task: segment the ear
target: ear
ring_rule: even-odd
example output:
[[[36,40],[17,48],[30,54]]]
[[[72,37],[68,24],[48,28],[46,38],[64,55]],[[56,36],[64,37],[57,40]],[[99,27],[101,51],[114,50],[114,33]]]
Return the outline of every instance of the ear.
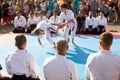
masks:
[[[67,51],[69,47],[70,46],[67,46]]]

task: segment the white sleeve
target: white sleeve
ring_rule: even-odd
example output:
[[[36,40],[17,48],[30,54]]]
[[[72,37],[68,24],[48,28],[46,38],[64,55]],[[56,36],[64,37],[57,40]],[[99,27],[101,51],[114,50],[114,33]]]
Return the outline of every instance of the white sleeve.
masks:
[[[33,78],[37,78],[40,71],[40,69],[36,61],[32,55],[30,55],[28,60],[29,64],[29,67],[30,73]]]
[[[43,20],[47,20],[48,19],[45,15],[44,17],[45,19]]]
[[[70,11],[69,9],[69,17],[70,21],[72,19],[74,19],[74,14],[71,9]]]
[[[16,29],[17,26],[17,18],[15,16],[14,21],[14,25]]]
[[[88,18],[86,18],[85,23],[85,28],[88,28]]]
[[[27,22],[27,27],[30,27],[30,17]]]
[[[54,16],[50,17],[49,21],[52,22],[54,22],[53,17]]]
[[[74,63],[71,65],[73,70],[73,75],[72,73],[73,77],[73,80],[78,80],[78,74],[76,65]]]
[[[62,11],[59,18],[59,23],[63,23],[63,22],[65,19],[65,15]]]
[[[103,26],[107,27],[107,19],[105,17],[105,25]]]
[[[10,57],[10,53],[6,58],[5,60],[6,66],[6,67],[8,74],[12,75],[11,70],[9,57]]]
[[[98,22],[99,20],[100,19],[96,18],[96,26],[100,25],[99,24]]]
[[[94,22],[93,28],[96,28],[97,24],[96,19],[95,17]]]
[[[90,78],[89,67],[91,63],[94,58],[95,54],[90,54],[87,59],[85,72],[86,76],[86,79],[89,80],[90,80]]]
[[[37,17],[36,19],[35,17],[36,25],[38,22]]]
[[[23,22],[22,27],[25,27],[26,23],[26,20],[24,16],[23,16],[22,20],[23,18]]]

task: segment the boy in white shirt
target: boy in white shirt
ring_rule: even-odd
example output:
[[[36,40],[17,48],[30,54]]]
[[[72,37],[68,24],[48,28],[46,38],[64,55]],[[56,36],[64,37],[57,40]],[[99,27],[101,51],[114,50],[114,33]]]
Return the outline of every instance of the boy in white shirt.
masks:
[[[38,23],[37,23],[38,25],[41,21],[46,20],[48,19],[46,18],[48,17],[44,16],[42,11],[39,11],[38,14],[39,14],[38,19]]]
[[[16,12],[17,15],[14,19],[14,23],[15,29],[14,27],[13,33],[24,33],[25,32],[26,20],[24,16],[23,17],[19,11]]]
[[[34,12],[30,12],[29,15],[31,17],[28,18],[27,25],[28,29],[27,27],[27,33],[30,33],[36,28],[37,24],[37,19],[34,15]]]
[[[12,80],[40,80],[38,76],[38,74],[40,70],[38,65],[33,56],[30,54],[25,50],[27,43],[26,37],[23,35],[17,35],[15,38],[15,45],[17,48],[17,50],[11,53],[10,52],[6,58],[6,64],[7,72],[12,76]]]

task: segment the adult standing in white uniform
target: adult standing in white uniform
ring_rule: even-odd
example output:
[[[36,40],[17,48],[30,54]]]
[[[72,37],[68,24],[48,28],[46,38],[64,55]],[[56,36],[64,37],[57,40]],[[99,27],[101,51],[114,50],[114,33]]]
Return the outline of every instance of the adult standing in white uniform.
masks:
[[[9,53],[7,57],[6,58],[6,64],[7,72],[12,76],[12,80],[39,80],[38,76],[39,70],[40,72],[39,67],[34,58],[34,57],[25,50],[27,44],[26,41],[26,37],[23,35],[19,35],[15,37],[15,46],[18,48],[15,52]]]
[[[111,33],[107,32],[105,32],[100,35],[99,44],[99,48],[100,50],[95,54],[90,54],[87,60],[86,69],[86,76],[87,80],[120,80],[120,56],[115,55],[114,53],[113,55],[110,49],[111,46],[113,41],[113,37]]]
[[[75,63],[74,63],[70,60],[69,60],[65,57],[66,53],[66,52],[68,49],[68,43],[65,39],[61,39],[55,42],[55,48],[57,52],[58,53],[54,56],[46,58],[44,64],[44,75],[46,80],[78,80],[78,75]]]

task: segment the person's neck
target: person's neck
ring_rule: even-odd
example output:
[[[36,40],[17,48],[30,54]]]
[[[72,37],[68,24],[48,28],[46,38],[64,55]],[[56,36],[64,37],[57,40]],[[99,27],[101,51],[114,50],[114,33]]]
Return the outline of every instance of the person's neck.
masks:
[[[110,48],[106,48],[108,47],[104,48],[100,48],[100,50],[110,50]]]
[[[57,16],[58,15],[54,15],[56,19]]]
[[[58,52],[58,55],[65,56],[66,53],[64,52]]]

